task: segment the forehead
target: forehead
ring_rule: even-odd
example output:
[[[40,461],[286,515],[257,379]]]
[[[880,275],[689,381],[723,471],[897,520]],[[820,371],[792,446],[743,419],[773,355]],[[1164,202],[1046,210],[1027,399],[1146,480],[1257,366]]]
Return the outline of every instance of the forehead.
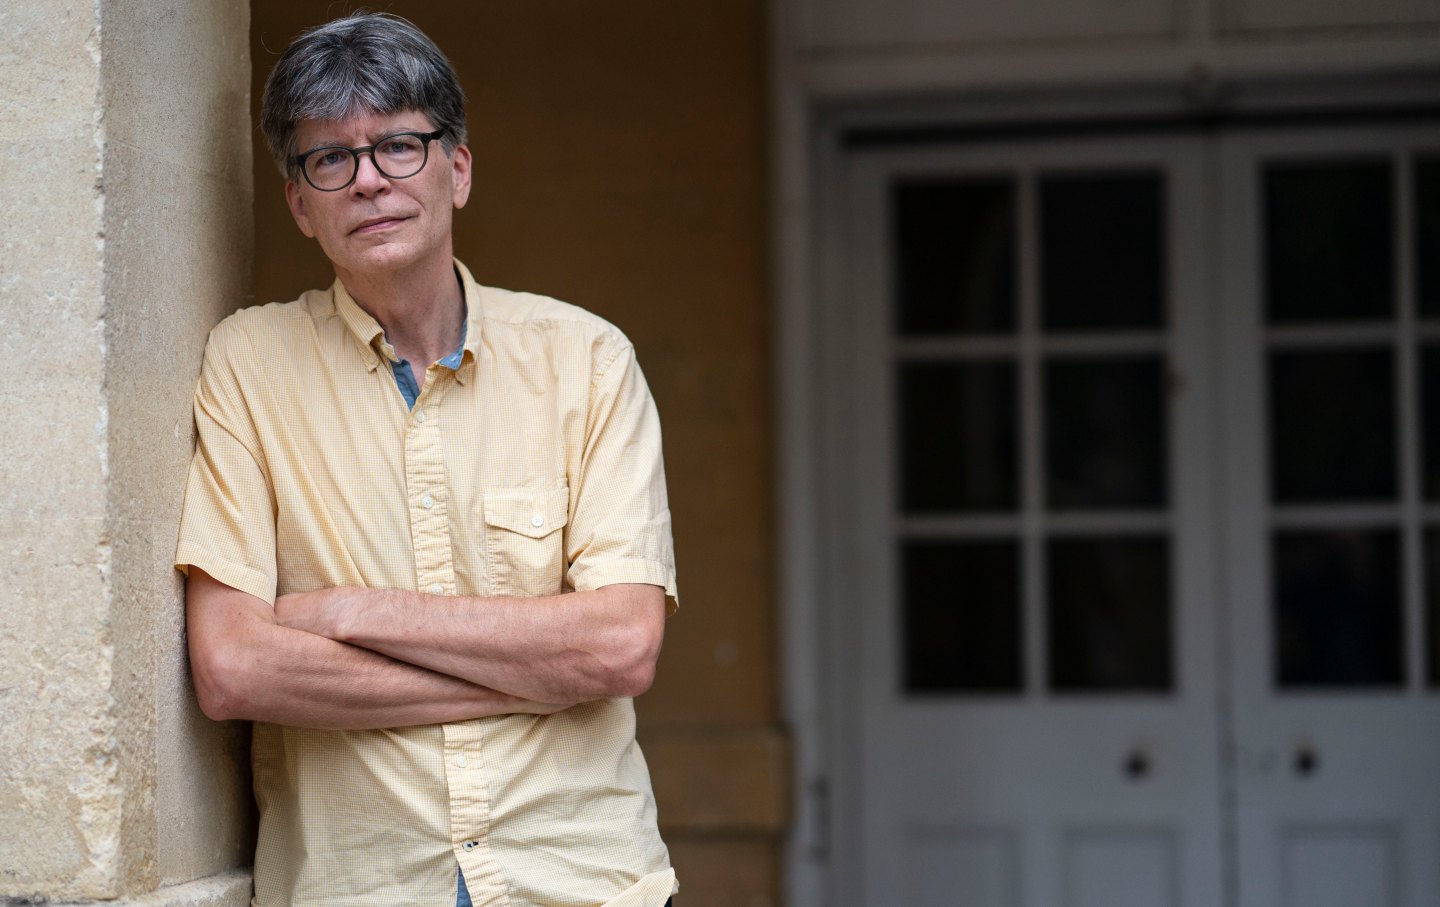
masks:
[[[402,131],[431,132],[435,126],[425,114],[416,109],[391,113],[362,113],[338,119],[303,119],[296,123],[296,147],[300,151],[327,145],[364,145],[391,133]]]

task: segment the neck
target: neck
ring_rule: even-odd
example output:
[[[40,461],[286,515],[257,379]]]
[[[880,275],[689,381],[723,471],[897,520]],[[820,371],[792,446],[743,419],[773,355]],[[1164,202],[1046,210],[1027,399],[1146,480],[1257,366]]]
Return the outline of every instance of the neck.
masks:
[[[447,255],[444,259],[400,271],[388,271],[376,274],[363,274],[337,269],[337,276],[360,308],[375,318],[385,333],[386,338],[400,356],[413,364],[418,380],[428,365],[453,352],[459,343],[464,315],[463,294],[451,258]]]

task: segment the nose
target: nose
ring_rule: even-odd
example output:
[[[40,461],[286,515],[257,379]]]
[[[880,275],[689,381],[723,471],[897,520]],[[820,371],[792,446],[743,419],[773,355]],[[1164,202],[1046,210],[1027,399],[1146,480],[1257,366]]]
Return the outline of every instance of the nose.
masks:
[[[387,189],[390,181],[377,169],[372,151],[359,154],[358,158],[356,175],[351,187],[354,192],[364,195],[368,195]]]

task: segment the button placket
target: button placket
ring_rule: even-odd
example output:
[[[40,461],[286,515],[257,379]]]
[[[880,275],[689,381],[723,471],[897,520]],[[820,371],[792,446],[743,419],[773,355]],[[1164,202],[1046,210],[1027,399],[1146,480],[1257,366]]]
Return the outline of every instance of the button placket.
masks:
[[[427,384],[416,404],[415,414],[406,424],[405,465],[417,588],[437,595],[455,594],[453,551],[449,528],[447,479],[444,468],[442,435],[438,404],[447,383],[436,374]]]
[[[451,849],[458,861],[474,904],[504,907],[509,904],[506,881],[489,847],[490,800],[481,757],[482,731],[472,722],[443,725],[445,774],[450,794]]]

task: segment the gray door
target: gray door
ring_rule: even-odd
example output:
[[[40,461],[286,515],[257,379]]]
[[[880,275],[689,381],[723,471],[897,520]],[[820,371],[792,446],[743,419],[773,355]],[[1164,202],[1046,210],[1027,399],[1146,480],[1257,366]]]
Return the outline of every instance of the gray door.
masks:
[[[835,903],[1000,907],[1434,907],[1440,895],[1440,523],[1440,131],[1416,127],[1391,130],[1243,133],[854,152],[847,160],[844,251],[832,264],[838,294],[826,327],[838,588],[829,710],[834,748]]]
[[[1227,484],[1226,525],[1238,904],[1242,907],[1429,907],[1440,903],[1440,474],[1440,130],[1357,130],[1232,136],[1222,143],[1225,236],[1223,289]]]
[[[856,298],[846,348],[855,355],[841,392],[851,403],[837,448],[854,450],[853,597],[843,647],[855,660],[840,701],[854,702],[854,760],[838,790],[856,797],[842,808],[852,903],[1029,907],[1212,907],[1221,900],[1221,790],[1218,749],[1211,496],[1207,439],[1206,331],[1202,155],[1184,141],[1105,141],[862,156],[852,169],[850,283]]]

